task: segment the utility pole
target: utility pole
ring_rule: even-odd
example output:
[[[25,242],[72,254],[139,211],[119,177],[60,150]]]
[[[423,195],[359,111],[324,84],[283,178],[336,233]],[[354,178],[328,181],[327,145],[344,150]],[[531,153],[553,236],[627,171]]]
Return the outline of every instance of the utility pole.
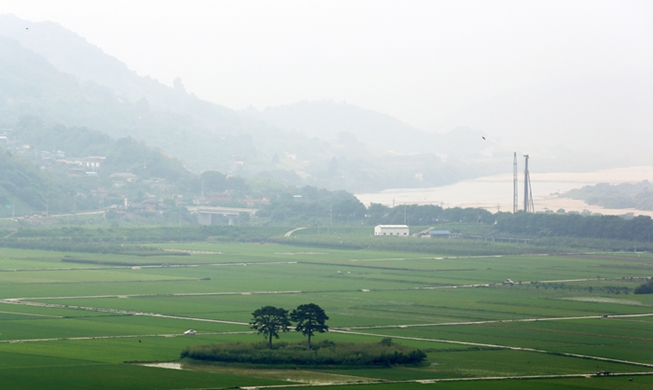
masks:
[[[513,213],[517,213],[518,209],[518,166],[516,152],[514,152],[513,167]]]
[[[533,201],[529,169],[528,167],[529,155],[524,155],[525,159],[524,182],[524,212],[534,212],[534,208]]]
[[[330,217],[329,226],[333,225],[332,224],[332,205],[330,205]]]

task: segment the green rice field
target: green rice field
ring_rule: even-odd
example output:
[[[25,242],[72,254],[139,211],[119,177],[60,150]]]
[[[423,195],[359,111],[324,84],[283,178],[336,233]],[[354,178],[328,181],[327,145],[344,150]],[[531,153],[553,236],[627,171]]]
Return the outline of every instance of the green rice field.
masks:
[[[334,389],[580,389],[653,389],[653,295],[624,294],[618,288],[634,288],[653,274],[653,255],[641,253],[511,256],[447,256],[439,254],[346,250],[266,244],[200,242],[149,244],[169,252],[166,256],[72,253],[0,248],[0,381],[3,389],[199,389],[291,387],[296,389],[328,384]],[[427,353],[428,362],[422,366],[354,369],[334,367],[302,368],[253,367],[179,362],[179,354],[185,347],[196,344],[263,341],[248,326],[253,310],[269,305],[291,309],[305,303],[317,303],[328,313],[330,332],[316,335],[314,341],[373,342],[390,336],[394,342],[416,347]],[[299,332],[281,334],[282,341],[299,342],[305,339]],[[187,329],[196,329],[197,335],[183,336]],[[165,363],[172,365],[146,366],[141,363]],[[611,375],[595,375],[608,370]]]

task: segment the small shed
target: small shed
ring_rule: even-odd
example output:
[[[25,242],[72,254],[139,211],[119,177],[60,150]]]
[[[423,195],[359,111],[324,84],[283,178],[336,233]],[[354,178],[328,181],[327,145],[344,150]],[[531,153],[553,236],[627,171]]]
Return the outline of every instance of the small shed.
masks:
[[[377,225],[374,229],[374,236],[409,236],[409,227],[406,225]]]

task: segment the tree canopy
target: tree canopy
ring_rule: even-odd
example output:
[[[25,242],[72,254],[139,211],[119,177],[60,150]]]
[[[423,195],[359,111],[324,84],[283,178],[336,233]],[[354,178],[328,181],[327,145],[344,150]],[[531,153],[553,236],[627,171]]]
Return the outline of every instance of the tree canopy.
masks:
[[[279,332],[287,332],[290,325],[291,325],[288,316],[288,310],[271,306],[264,306],[252,313],[252,321],[250,325],[252,329],[257,330],[258,334],[264,334],[268,340],[269,348],[272,348],[272,337],[279,338]]]
[[[291,318],[293,321],[297,322],[296,331],[301,331],[303,335],[308,336],[308,347],[311,348],[311,338],[315,332],[323,333],[328,331],[328,327],[325,323],[329,318],[321,307],[313,303],[303,304],[292,311]]]

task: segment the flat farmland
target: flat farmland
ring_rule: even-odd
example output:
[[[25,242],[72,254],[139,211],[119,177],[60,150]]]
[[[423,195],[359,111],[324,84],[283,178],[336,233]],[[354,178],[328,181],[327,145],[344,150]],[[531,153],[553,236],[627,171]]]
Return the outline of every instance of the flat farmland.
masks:
[[[333,383],[338,388],[370,388],[381,389],[437,387],[442,388],[616,388],[622,382],[635,389],[653,386],[653,324],[653,295],[624,294],[653,274],[653,256],[646,254],[606,254],[555,256],[447,256],[434,254],[330,249],[267,244],[206,243],[149,244],[166,251],[166,255],[145,256],[0,249],[0,372],[4,389],[33,388],[214,388]],[[318,303],[329,316],[330,333],[316,335],[314,339],[341,342],[371,342],[385,338],[426,351],[429,363],[418,367],[290,370],[181,364],[177,370],[125,363],[178,361],[181,350],[189,345],[239,341],[250,342],[263,340],[249,329],[252,311],[269,304],[290,310],[304,303]],[[305,339],[297,331],[282,334],[281,341],[299,342]],[[197,329],[197,336],[182,336],[186,329]],[[608,377],[592,376],[599,371],[611,371]],[[28,381],[37,371],[39,381]],[[503,284],[509,278],[516,284]]]

